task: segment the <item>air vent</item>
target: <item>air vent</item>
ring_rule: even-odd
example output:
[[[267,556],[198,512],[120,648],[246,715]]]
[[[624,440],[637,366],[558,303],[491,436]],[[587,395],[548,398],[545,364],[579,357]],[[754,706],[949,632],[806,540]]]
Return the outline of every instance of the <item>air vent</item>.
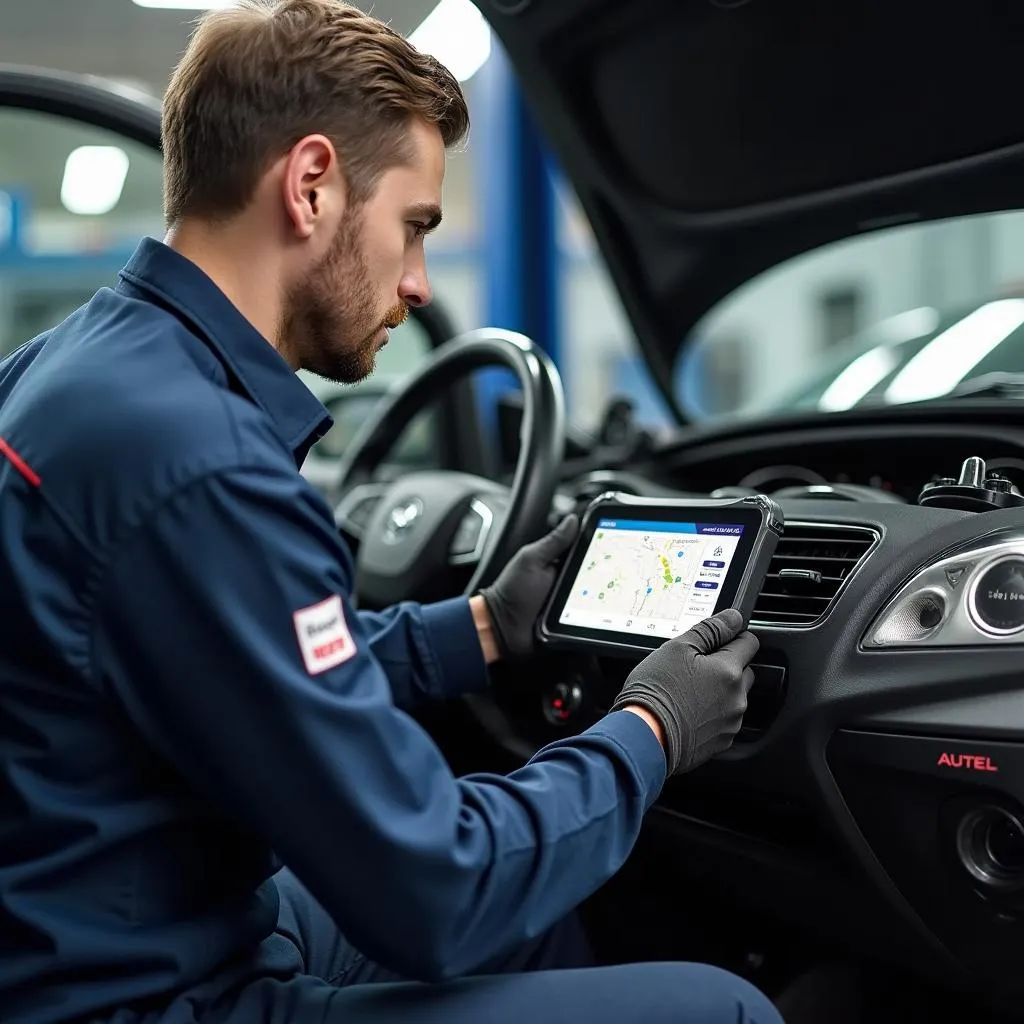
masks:
[[[826,614],[847,582],[877,542],[878,534],[868,528],[802,523],[786,523],[784,535],[779,542],[764,586],[757,600],[752,617],[754,623],[805,627],[817,623]]]

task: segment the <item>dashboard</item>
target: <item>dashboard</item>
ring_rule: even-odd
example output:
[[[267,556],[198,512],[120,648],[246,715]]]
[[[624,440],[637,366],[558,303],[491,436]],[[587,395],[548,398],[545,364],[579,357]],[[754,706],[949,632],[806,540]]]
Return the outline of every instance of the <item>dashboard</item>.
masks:
[[[959,985],[995,1007],[1017,1006],[1024,988],[1024,757],[1024,497],[1024,414],[1004,403],[817,417],[692,432],[652,452],[567,479],[560,498],[582,507],[594,492],[612,487],[650,496],[737,494],[753,490],[773,493],[785,511],[786,529],[751,625],[761,641],[745,729],[730,752],[666,786],[649,820],[674,874],[725,887],[737,897],[807,931]],[[587,725],[607,708],[635,662],[620,657],[550,657],[534,685],[498,685],[498,699],[509,733],[525,752]],[[929,483],[934,500],[918,501]],[[970,501],[983,490],[991,501]]]
[[[689,491],[712,491],[730,485],[773,493],[783,488],[837,483],[867,486],[910,503],[916,502],[924,485],[933,479],[955,475],[965,459],[982,454],[990,471],[1006,475],[1019,488],[1024,488],[1024,431],[1009,426],[992,430],[970,425],[929,425],[909,426],[897,433],[883,426],[868,425],[831,432],[815,428],[804,436],[802,431],[765,434],[758,438],[756,447],[738,451],[733,437],[675,454],[657,475],[661,481]]]

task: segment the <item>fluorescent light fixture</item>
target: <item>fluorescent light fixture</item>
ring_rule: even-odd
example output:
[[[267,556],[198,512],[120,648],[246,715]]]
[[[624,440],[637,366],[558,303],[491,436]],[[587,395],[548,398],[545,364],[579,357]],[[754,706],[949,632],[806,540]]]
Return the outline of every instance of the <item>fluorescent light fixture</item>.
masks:
[[[821,411],[836,412],[850,409],[893,370],[898,365],[899,359],[890,346],[879,346],[862,354],[847,366],[835,379],[819,399],[818,407]]]
[[[471,0],[441,0],[438,4],[411,35],[408,41],[421,52],[432,55],[449,70],[461,82],[466,82],[486,63],[491,51],[491,30],[486,20]]]
[[[85,146],[74,150],[67,158],[61,190],[61,202],[70,213],[82,215],[100,215],[110,212],[119,202],[129,167],[128,153],[118,147],[104,146]]]
[[[904,403],[940,397],[947,394],[961,382],[965,376],[1011,334],[1024,323],[1024,299],[1007,299],[986,303],[934,338],[910,360],[887,388],[884,398],[891,403]]]
[[[198,10],[225,9],[235,5],[235,0],[132,0],[136,5],[148,9],[181,10]]]

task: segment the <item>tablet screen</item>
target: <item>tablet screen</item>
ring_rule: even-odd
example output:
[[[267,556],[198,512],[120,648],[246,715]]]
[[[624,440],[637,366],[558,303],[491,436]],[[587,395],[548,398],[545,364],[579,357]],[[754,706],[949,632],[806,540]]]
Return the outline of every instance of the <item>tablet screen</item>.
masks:
[[[560,624],[573,627],[668,638],[680,634],[714,612],[745,529],[741,524],[601,518],[598,522],[558,619]]]

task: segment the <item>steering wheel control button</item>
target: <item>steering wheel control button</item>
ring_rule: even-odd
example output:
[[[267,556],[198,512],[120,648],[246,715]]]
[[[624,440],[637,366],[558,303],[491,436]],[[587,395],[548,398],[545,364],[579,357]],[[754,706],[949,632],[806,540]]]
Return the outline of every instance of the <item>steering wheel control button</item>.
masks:
[[[565,725],[571,721],[582,707],[583,701],[583,691],[581,686],[574,682],[558,682],[544,698],[544,713],[547,720],[553,724],[561,726]]]
[[[1010,891],[1024,887],[1024,825],[1019,814],[995,804],[978,807],[968,812],[960,821],[956,837],[957,853],[961,863],[976,882],[990,890]]]
[[[471,553],[475,548],[479,538],[482,522],[476,514],[470,514],[460,525],[452,541],[451,550],[452,555],[465,555]]]
[[[1024,630],[1024,557],[1012,557],[1000,558],[982,572],[973,586],[970,603],[972,616],[979,628],[996,635],[1010,635]]]
[[[450,546],[449,553],[451,562],[455,564],[464,564],[478,561],[481,555],[493,522],[493,514],[490,508],[475,498],[471,503],[470,508],[457,529]]]

